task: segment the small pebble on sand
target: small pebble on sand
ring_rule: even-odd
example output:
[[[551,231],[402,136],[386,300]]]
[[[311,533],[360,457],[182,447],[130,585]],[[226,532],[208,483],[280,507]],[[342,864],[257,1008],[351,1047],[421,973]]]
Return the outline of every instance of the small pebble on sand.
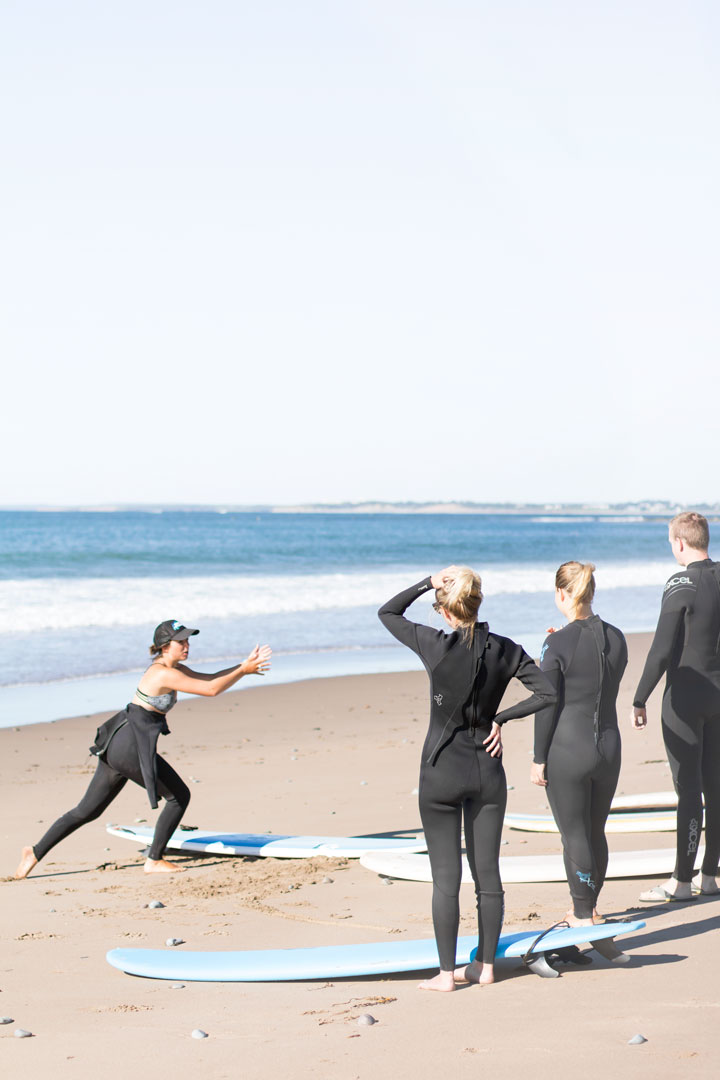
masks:
[[[171,984],[169,988],[174,990],[181,989],[185,988],[185,984],[177,983],[175,984]]]
[[[183,939],[173,937],[166,939],[166,945],[170,947],[177,946],[185,943]]]
[[[638,1033],[632,1037],[629,1041],[628,1045],[639,1045],[647,1042],[648,1041],[643,1035]]]
[[[381,884],[384,885],[392,885],[393,883],[389,878],[385,877],[381,877]]]
[[[161,909],[165,907],[165,906],[161,901],[157,900],[153,900],[148,903],[147,907],[153,909]]]
[[[194,783],[197,783],[202,782],[199,779],[192,777],[190,777],[190,781]]]
[[[322,880],[322,884],[329,884],[333,883],[334,878],[333,880],[330,876],[325,876]]]
[[[14,1022],[14,1018],[8,1017],[0,1017],[0,1025],[5,1025],[10,1024]]]
[[[27,1038],[32,1037],[33,1033],[25,1029],[17,1028],[14,1032],[14,1036],[18,1038]]]
[[[142,823],[146,822],[147,819],[141,818],[139,817],[135,819],[135,823]]]
[[[194,1029],[191,1033],[191,1037],[195,1039],[205,1039],[209,1037],[207,1033],[200,1029]]]
[[[375,1018],[370,1014],[362,1014],[358,1019],[357,1024],[364,1026],[369,1026],[373,1025],[377,1022]]]
[[[360,786],[367,786],[367,782],[368,783],[365,779],[360,782]]]

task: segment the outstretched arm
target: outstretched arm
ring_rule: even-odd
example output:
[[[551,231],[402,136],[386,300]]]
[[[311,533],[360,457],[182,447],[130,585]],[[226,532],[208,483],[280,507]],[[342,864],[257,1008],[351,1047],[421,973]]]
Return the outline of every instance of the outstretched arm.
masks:
[[[163,689],[174,690],[209,697],[214,697],[236,684],[242,677],[252,674],[264,675],[270,667],[270,659],[272,651],[269,645],[256,645],[250,655],[239,665],[213,673],[200,673],[181,665],[174,668],[169,668],[163,674]]]

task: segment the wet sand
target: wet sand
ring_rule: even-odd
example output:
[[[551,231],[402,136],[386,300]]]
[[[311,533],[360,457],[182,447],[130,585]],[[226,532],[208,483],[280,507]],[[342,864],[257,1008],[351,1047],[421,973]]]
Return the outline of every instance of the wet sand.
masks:
[[[183,874],[148,876],[136,845],[107,835],[104,824],[154,820],[144,790],[129,783],[107,813],[57,846],[26,881],[0,880],[1,939],[0,1014],[16,1021],[0,1028],[3,1068],[30,1076],[119,1077],[168,1073],[177,1077],[415,1078],[443,1068],[463,1078],[488,1070],[498,1077],[554,1077],[569,1068],[585,1077],[659,1077],[713,1075],[718,1057],[717,1035],[720,898],[654,907],[637,903],[638,892],[661,879],[609,881],[600,908],[608,915],[643,917],[648,928],[623,940],[634,961],[621,969],[595,956],[591,967],[564,967],[561,979],[542,981],[514,961],[500,962],[496,986],[439,994],[417,992],[418,974],[291,984],[173,984],[125,976],[105,963],[107,949],[128,945],[164,948],[167,937],[185,938],[183,949],[252,949],[402,940],[432,935],[429,884],[397,881],[389,885],[354,861],[318,858],[309,860],[182,858]],[[424,672],[339,678],[273,686],[271,682],[219,698],[181,703],[170,716],[171,734],[160,749],[189,783],[193,798],[184,820],[199,827],[239,831],[341,835],[420,832],[415,790],[427,717],[427,683]],[[0,868],[12,875],[23,844],[36,842],[53,819],[79,801],[95,765],[86,750],[103,715],[0,731]],[[667,790],[672,786],[660,736],[658,691],[651,700],[649,731],[632,732],[627,717],[650,635],[631,637],[631,661],[619,697],[624,759],[618,793]],[[546,813],[545,793],[528,782],[533,730],[531,718],[510,723],[504,731],[510,812]],[[566,885],[508,884],[505,929],[538,930],[560,919],[569,905]],[[558,852],[559,837],[504,830],[503,856]],[[611,835],[611,850],[673,846],[674,834]],[[474,932],[472,889],[463,886],[461,934]],[[33,1031],[33,1039],[13,1038],[16,1026]],[[373,1027],[356,1024],[364,1012],[378,1019]],[[637,1032],[649,1039],[643,1046],[626,1045]],[[507,701],[523,696],[522,687],[512,684]],[[199,1042],[189,1036],[198,1027],[211,1036]],[[157,898],[163,909],[144,906]]]

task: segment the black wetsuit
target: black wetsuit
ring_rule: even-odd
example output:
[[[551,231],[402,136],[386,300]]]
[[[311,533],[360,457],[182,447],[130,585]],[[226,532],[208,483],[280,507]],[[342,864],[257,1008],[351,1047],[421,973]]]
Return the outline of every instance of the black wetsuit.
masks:
[[[38,862],[59,842],[83,825],[99,817],[130,779],[146,789],[152,806],[156,808],[158,795],[166,801],[158,818],[148,856],[155,861],[162,858],[168,840],[177,827],[190,800],[190,791],[178,774],[156,751],[157,735],[169,733],[164,715],[131,703],[99,728],[92,752],[98,754],[97,768],[83,799],[75,808],[58,819],[32,849]]]
[[[676,865],[674,875],[679,882],[691,882],[701,833],[704,793],[705,803],[705,852],[701,870],[712,877],[717,874],[720,855],[720,563],[706,559],[691,563],[672,576],[665,586],[658,625],[634,701],[635,707],[643,707],[663,674],[667,675],[662,705],[662,731],[678,799]]]
[[[621,679],[627,664],[627,646],[622,632],[594,615],[586,619],[576,620],[547,637],[542,649],[540,667],[558,692],[557,704],[536,713],[535,725],[534,762],[546,765],[547,796],[562,838],[566,872],[576,918],[591,918],[606,875],[608,859],[605,825],[617,784],[621,761],[621,743],[616,711],[616,700]]]
[[[447,633],[408,620],[402,614],[415,599],[432,588],[429,577],[389,600],[378,612],[380,620],[395,637],[419,655],[430,677],[430,724],[423,749],[419,789],[419,805],[431,866],[433,882],[432,914],[441,970],[454,969],[459,918],[459,893],[461,881],[461,826],[464,818],[466,850],[475,885],[478,914],[478,963],[493,963],[503,919],[503,894],[499,871],[499,850],[506,800],[506,780],[501,758],[489,755],[483,743],[491,731],[491,725],[533,713],[537,708],[555,700],[551,686],[519,644],[489,632],[486,623],[476,623],[470,648],[459,631]],[[513,677],[519,678],[534,696],[497,713],[504,691]]]

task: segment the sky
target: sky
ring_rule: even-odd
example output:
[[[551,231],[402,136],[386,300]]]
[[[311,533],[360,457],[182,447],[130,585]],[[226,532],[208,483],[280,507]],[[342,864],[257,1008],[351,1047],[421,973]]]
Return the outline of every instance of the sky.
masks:
[[[340,0],[115,1],[1,0],[0,5],[0,215],[0,325],[2,364],[0,505],[156,503],[284,504],[376,500],[514,502],[669,499],[685,505],[718,499],[717,462],[720,139],[720,7],[712,0]]]

